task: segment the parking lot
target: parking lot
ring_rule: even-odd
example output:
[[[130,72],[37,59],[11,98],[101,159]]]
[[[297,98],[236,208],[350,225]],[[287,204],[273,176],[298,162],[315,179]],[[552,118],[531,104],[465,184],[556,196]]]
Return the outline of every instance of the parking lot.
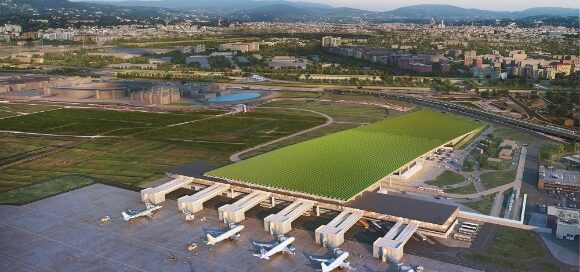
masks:
[[[100,184],[96,184],[23,206],[0,206],[0,271],[212,271],[273,271],[280,268],[286,271],[313,271],[320,267],[308,259],[310,255],[327,258],[332,256],[328,250],[314,243],[314,233],[304,229],[296,228],[288,234],[295,237],[296,256],[278,254],[267,261],[252,256],[256,249],[251,245],[252,239],[269,242],[276,239],[263,230],[263,222],[256,218],[248,218],[242,222],[245,228],[239,241],[227,241],[212,247],[205,246],[202,240],[204,229],[213,229],[225,226],[218,220],[216,210],[210,206],[197,214],[194,221],[186,223],[182,214],[178,213],[176,202],[168,199],[154,219],[142,218],[127,222],[121,220],[120,213],[123,209],[143,207],[139,193]],[[372,244],[348,241],[340,247],[351,253],[350,264],[364,271],[387,271],[389,265],[372,258]],[[427,271],[474,271],[466,268],[408,254],[401,261],[408,265],[423,265]],[[187,244],[192,241],[199,245],[197,249],[191,252],[187,250]],[[100,218],[107,215],[112,217],[109,221],[101,223]],[[177,256],[177,262],[169,259],[170,254]]]

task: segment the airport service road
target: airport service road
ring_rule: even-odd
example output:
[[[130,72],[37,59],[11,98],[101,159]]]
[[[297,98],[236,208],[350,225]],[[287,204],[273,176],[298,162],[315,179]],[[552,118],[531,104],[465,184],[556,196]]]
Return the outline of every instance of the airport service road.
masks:
[[[295,237],[296,256],[276,255],[268,261],[250,256],[254,253],[250,239],[272,242],[275,238],[263,230],[263,221],[255,218],[249,218],[243,221],[244,228],[240,241],[226,241],[210,248],[204,245],[201,239],[205,230],[224,226],[218,221],[216,209],[207,208],[197,214],[193,222],[186,223],[182,214],[177,211],[176,201],[168,199],[154,219],[141,218],[128,223],[120,219],[120,212],[127,208],[143,207],[139,193],[100,184],[95,184],[22,206],[0,206],[0,271],[192,271],[314,271],[318,267],[307,259],[309,255],[332,257],[328,251],[314,243],[314,232],[296,228],[288,234]],[[389,265],[372,258],[372,244],[347,241],[341,248],[351,252],[350,263],[362,271],[387,271]],[[429,271],[475,271],[459,266],[407,254],[402,261],[406,264],[421,264]],[[193,240],[198,243],[197,256],[186,250],[186,243]],[[106,215],[113,217],[102,225],[99,219]],[[173,262],[168,258],[171,252],[179,259]],[[210,207],[219,204],[214,202]],[[202,222],[201,217],[207,218]]]

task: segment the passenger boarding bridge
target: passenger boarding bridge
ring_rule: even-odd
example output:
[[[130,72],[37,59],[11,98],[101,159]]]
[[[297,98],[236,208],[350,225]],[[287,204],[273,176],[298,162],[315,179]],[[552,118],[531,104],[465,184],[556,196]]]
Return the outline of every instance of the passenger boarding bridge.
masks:
[[[378,239],[373,243],[373,257],[380,258],[383,262],[387,262],[389,257],[396,259],[398,262],[403,256],[403,247],[412,236],[418,228],[418,223],[412,222],[407,225],[403,225],[402,221],[398,221],[387,233],[385,236]]]
[[[245,196],[239,200],[231,204],[227,204],[223,206],[218,208],[219,219],[229,223],[237,223],[243,221],[245,218],[245,212],[257,205],[261,202],[267,199],[272,194],[265,192],[256,190],[251,193]]]
[[[272,234],[286,234],[292,230],[291,223],[300,216],[309,211],[313,207],[314,203],[313,201],[303,200],[297,200],[276,214],[268,215],[264,220],[264,228]]]
[[[354,209],[346,209],[342,212],[326,225],[322,225],[315,230],[315,240],[317,244],[320,244],[325,247],[330,244],[336,247],[340,246],[344,241],[344,235],[348,229],[355,225],[358,220],[362,218],[363,214],[363,211]]]
[[[180,188],[186,187],[192,183],[194,179],[191,177],[179,176],[168,182],[152,188],[148,188],[141,190],[141,198],[143,202],[149,202],[153,204],[157,204],[161,203],[165,201],[165,196],[170,193]]]

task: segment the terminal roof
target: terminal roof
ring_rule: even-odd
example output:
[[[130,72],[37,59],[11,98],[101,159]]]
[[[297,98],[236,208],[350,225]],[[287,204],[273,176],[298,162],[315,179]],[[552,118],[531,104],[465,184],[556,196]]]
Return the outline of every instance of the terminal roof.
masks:
[[[391,194],[387,194],[372,192],[364,192],[362,195],[346,203],[348,207],[359,209],[382,214],[406,218],[419,221],[441,225],[445,223],[459,207],[430,201]]]

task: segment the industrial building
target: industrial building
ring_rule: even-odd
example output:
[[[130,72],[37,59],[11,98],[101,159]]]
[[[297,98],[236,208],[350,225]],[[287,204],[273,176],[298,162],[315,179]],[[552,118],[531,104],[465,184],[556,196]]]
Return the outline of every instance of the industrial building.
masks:
[[[121,80],[93,79],[89,77],[55,77],[32,75],[15,75],[0,76],[0,96],[9,97],[35,99],[47,98],[71,100],[120,100],[133,101],[137,104],[162,105],[179,102],[183,97],[201,102],[205,102],[209,99],[230,94],[230,91],[216,83],[194,82],[187,83],[167,82],[148,80]]]
[[[302,58],[298,58],[291,56],[276,56],[269,60],[267,65],[276,69],[287,68],[296,68],[305,69],[310,62],[309,60]]]
[[[578,171],[565,170],[555,169],[552,167],[547,167],[543,165],[539,166],[539,170],[538,189],[547,189],[563,191],[572,192],[576,193],[580,192],[580,172]]]
[[[580,235],[580,210],[576,209],[565,208],[553,206],[548,206],[547,212],[548,216],[548,225],[552,227],[553,231],[558,239],[562,239],[573,240],[577,239]]]
[[[218,50],[221,51],[238,51],[244,53],[244,52],[248,52],[259,51],[260,49],[260,44],[256,42],[250,42],[246,43],[239,42],[235,43],[231,43],[221,44],[218,46]]]
[[[53,77],[34,75],[25,75],[15,74],[0,77],[0,94],[5,96],[16,95],[16,92],[30,90],[38,90],[43,93],[48,93],[51,88],[77,85],[91,82],[91,77]]]

